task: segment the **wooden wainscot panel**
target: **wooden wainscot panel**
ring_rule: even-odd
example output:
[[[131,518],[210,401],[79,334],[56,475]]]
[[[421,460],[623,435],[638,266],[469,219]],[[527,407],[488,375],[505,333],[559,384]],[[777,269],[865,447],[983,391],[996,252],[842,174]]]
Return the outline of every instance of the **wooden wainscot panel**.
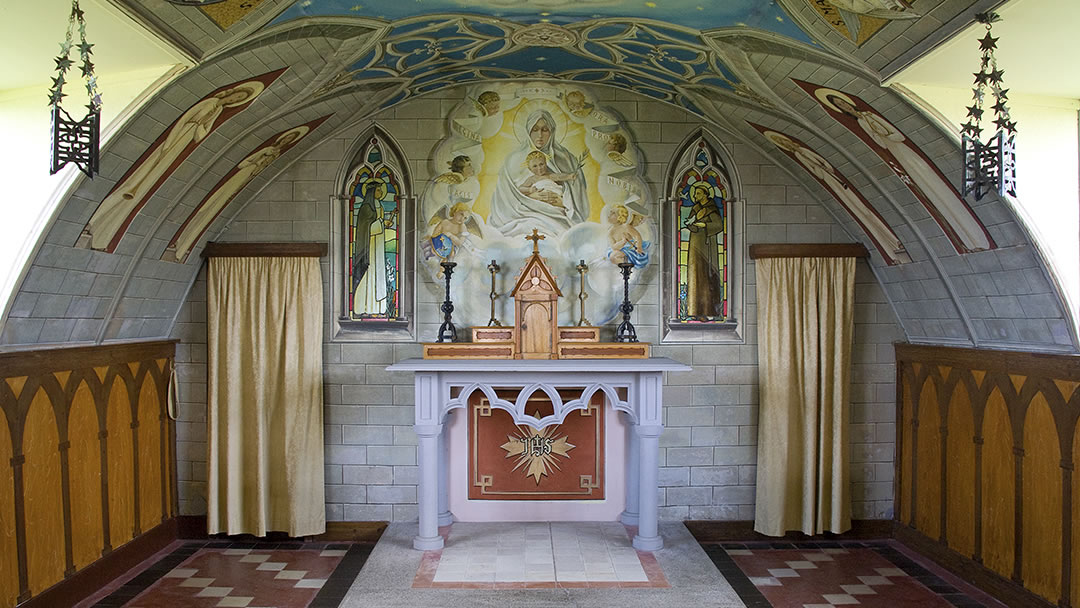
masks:
[[[90,388],[83,381],[74,397],[68,427],[70,444],[69,458],[72,512],[71,511],[73,563],[75,570],[81,569],[100,558],[105,542],[102,520],[102,475],[99,420]]]
[[[939,538],[941,534],[940,509],[942,493],[941,482],[941,424],[937,394],[932,380],[928,377],[923,385],[916,414],[917,422],[915,439],[916,447],[915,457],[916,467],[915,481],[917,489],[915,512],[915,527],[931,538]]]
[[[24,492],[24,505],[28,579],[30,592],[36,595],[62,579],[65,571],[65,532],[60,454],[57,449],[59,442],[57,423],[52,404],[45,390],[41,388],[33,399],[26,417],[22,443]]]
[[[913,546],[930,548],[929,555],[948,555],[947,561],[937,560],[950,569],[976,573],[981,586],[1004,598],[1021,598],[1015,606],[1080,606],[1080,497],[1080,481],[1075,473],[1080,464],[1080,356],[905,345],[897,345],[898,410],[896,474],[898,537],[914,540]]]
[[[472,343],[491,342],[505,343],[514,341],[514,328],[507,326],[492,326],[488,327],[472,327]]]
[[[947,466],[946,487],[948,494],[946,518],[947,541],[950,548],[966,557],[973,557],[975,553],[975,523],[977,519],[975,509],[975,435],[973,413],[965,382],[956,382],[948,414],[947,457],[946,462]]]
[[[586,326],[572,326],[568,327],[558,327],[558,340],[561,342],[599,342],[600,329],[598,327]]]
[[[597,358],[626,359],[649,358],[649,343],[581,343],[575,342],[565,343],[559,342],[558,347],[558,359],[593,359]]]
[[[1006,578],[1011,578],[1014,570],[1015,546],[1015,499],[1016,495],[1014,445],[1008,410],[999,389],[995,387],[986,405],[983,428],[981,495],[982,499],[981,520],[982,560],[987,567]]]
[[[0,570],[0,606],[16,606],[19,594],[19,581],[17,564],[18,560],[15,519],[15,504],[13,454],[10,425],[4,412],[0,410],[0,489],[0,541],[0,564],[5,564]]]
[[[1056,601],[1061,591],[1062,520],[1061,515],[1062,494],[1061,457],[1057,432],[1052,414],[1045,398],[1040,392],[1031,400],[1024,426],[1023,457],[1023,503],[1022,578],[1029,589],[1048,600]]]
[[[101,578],[84,574],[96,570],[142,530],[157,526],[174,513],[172,481],[164,472],[171,470],[175,448],[164,402],[175,349],[173,340],[141,343],[0,353],[0,606],[57,606],[77,603]]]
[[[425,343],[423,347],[423,358],[428,359],[456,359],[460,358],[475,359],[514,359],[514,343],[499,343],[487,342],[485,343]]]

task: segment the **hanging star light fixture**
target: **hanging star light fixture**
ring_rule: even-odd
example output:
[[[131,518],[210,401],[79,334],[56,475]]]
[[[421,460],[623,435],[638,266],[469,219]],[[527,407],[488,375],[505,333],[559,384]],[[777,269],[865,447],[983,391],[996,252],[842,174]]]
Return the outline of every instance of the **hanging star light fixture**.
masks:
[[[999,69],[994,54],[998,38],[993,38],[991,34],[992,24],[1001,19],[995,12],[977,13],[976,20],[986,26],[986,36],[980,40],[981,61],[980,72],[974,73],[973,104],[968,109],[967,122],[962,125],[962,148],[964,157],[963,176],[963,195],[974,194],[975,200],[979,200],[990,191],[997,191],[999,195],[1015,196],[1015,144],[1016,122],[1011,119],[1007,103],[1008,89],[1004,89],[1002,83],[1004,71]],[[987,86],[991,90],[995,103],[991,107],[995,116],[993,123],[997,128],[995,134],[984,143],[980,140],[982,132],[981,121],[983,114]]]
[[[69,162],[73,162],[91,179],[98,170],[99,158],[101,97],[97,87],[97,81],[91,60],[92,46],[86,40],[84,13],[80,8],[77,0],[73,0],[65,41],[60,43],[61,53],[55,58],[57,73],[49,93],[49,103],[52,115],[51,160],[50,174],[54,174]],[[67,72],[76,63],[69,58],[73,43],[73,33],[77,23],[80,41],[77,47],[81,61],[80,70],[85,81],[89,101],[87,115],[81,120],[75,121],[61,106],[61,100],[66,95],[62,92]]]

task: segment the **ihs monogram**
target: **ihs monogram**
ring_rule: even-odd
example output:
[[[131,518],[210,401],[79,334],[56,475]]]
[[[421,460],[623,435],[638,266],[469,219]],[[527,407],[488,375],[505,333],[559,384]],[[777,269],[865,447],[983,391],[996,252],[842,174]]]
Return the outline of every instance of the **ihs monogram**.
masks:
[[[524,470],[526,477],[533,477],[539,486],[542,476],[547,476],[552,468],[559,469],[556,455],[569,459],[568,452],[576,446],[568,442],[566,436],[554,437],[559,426],[555,425],[539,430],[526,426],[518,426],[519,433],[517,436],[507,435],[508,441],[501,446],[507,453],[506,458],[516,457],[517,461],[512,471],[527,465]]]

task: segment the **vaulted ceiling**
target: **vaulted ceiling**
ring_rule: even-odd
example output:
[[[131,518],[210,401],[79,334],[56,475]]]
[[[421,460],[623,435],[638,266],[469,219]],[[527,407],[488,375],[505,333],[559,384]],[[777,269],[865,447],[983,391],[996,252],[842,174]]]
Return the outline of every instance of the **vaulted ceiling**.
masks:
[[[168,239],[209,191],[257,146],[298,125],[314,125],[310,134],[254,180],[229,205],[241,206],[308,150],[393,106],[452,86],[501,79],[553,79],[616,87],[678,106],[779,166],[827,205],[837,208],[827,190],[762,134],[770,130],[787,134],[819,154],[865,196],[907,249],[910,262],[875,256],[871,263],[912,341],[1075,351],[1072,326],[1044,264],[1006,202],[992,196],[972,205],[994,245],[985,251],[963,251],[915,198],[895,172],[805,88],[809,85],[835,88],[865,103],[899,127],[930,162],[957,184],[961,160],[957,142],[882,81],[972,22],[976,13],[993,8],[1000,0],[800,0],[703,2],[692,0],[538,0],[527,5],[511,0],[113,0],[126,12],[197,62],[140,111],[102,154],[100,178],[81,182],[64,205],[34,265],[48,267],[48,257],[62,254],[120,277],[121,293],[138,277],[155,277],[163,301],[181,301],[198,269],[197,255],[180,264],[164,261]],[[154,140],[187,108],[222,86],[284,69],[254,102],[198,147],[148,201],[109,253],[84,248],[79,236],[94,210]],[[968,302],[989,295],[976,278],[987,272],[1017,273],[1045,307],[1035,326],[1016,323]],[[116,300],[105,311],[96,331],[70,337],[98,341],[167,335],[175,318],[163,304],[160,323],[125,323]],[[853,237],[871,243],[856,223],[840,220]],[[7,327],[2,342],[31,341]],[[990,283],[1015,281],[1016,276],[1002,274]]]

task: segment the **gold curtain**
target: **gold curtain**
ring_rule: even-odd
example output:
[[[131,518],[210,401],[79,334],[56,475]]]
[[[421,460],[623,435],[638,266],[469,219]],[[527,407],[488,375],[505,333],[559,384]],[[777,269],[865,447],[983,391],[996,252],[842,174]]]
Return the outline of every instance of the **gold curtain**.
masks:
[[[321,534],[325,529],[322,363],[323,303],[321,273],[317,257],[292,258],[251,257],[247,258],[211,258],[208,274],[208,533],[264,535],[269,531],[286,531],[292,536]]]
[[[850,530],[851,511],[849,472],[848,420],[851,346],[852,342],[855,258],[761,258],[756,261],[758,310],[759,378],[760,392],[755,531],[777,537],[792,529],[809,534]]]

